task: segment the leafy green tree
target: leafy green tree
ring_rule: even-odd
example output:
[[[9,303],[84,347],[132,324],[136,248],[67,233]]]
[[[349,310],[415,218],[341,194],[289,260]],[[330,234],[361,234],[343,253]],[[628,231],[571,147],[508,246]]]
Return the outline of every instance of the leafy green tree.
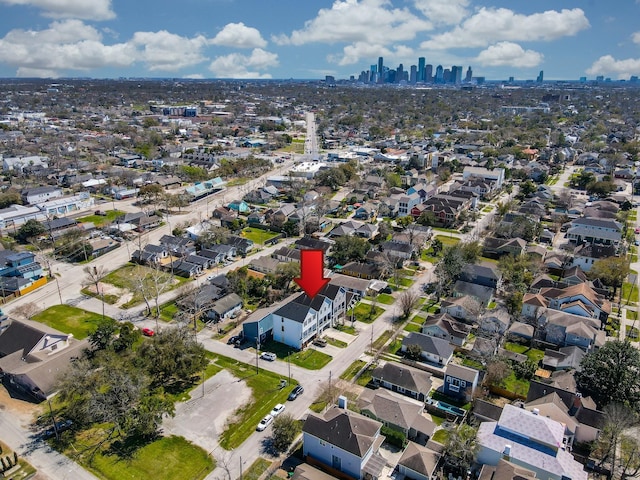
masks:
[[[143,366],[153,380],[152,385],[169,385],[177,383],[187,382],[205,368],[208,362],[203,345],[195,340],[191,331],[184,328],[171,328],[157,332],[151,340],[143,343],[138,350],[139,352],[138,359],[143,359]]]
[[[536,192],[537,188],[536,184],[532,181],[531,180],[527,180],[520,185],[520,195],[524,196],[525,197],[532,194]]]
[[[35,238],[41,235],[46,232],[46,228],[39,222],[35,220],[31,219],[21,226],[16,235],[16,239],[22,243],[26,243],[30,239]]]
[[[128,358],[120,356],[109,350],[104,350],[89,358],[82,358],[74,361],[59,382],[60,397],[65,403],[65,416],[81,426],[98,423],[110,425],[108,438],[117,433],[123,436],[140,436],[151,437],[156,435],[164,415],[174,415],[173,403],[166,397],[161,389],[150,389],[151,379],[145,369],[137,368]]]
[[[337,264],[344,264],[350,261],[360,261],[364,260],[366,255],[372,246],[366,240],[358,237],[350,236],[343,236],[337,238],[332,249],[332,257]]]
[[[477,440],[477,428],[464,423],[459,425],[456,429],[450,431],[444,446],[445,460],[445,464],[459,475],[465,476],[473,463],[478,453],[480,446]]]
[[[606,342],[600,349],[589,352],[583,359],[581,363],[581,370],[576,373],[576,381],[581,391],[592,396],[600,408],[610,403],[615,402],[625,405],[637,411],[640,411],[640,351],[627,341],[614,340]]]
[[[414,360],[419,360],[421,357],[422,353],[422,349],[420,345],[414,344],[409,344],[406,348],[406,354],[407,358]]]
[[[276,417],[273,423],[272,432],[273,445],[276,450],[280,452],[286,451],[287,449],[299,434],[301,430],[300,424],[291,414],[283,413]]]
[[[629,273],[629,265],[625,257],[607,257],[607,258],[596,260],[593,264],[588,274],[591,279],[599,279],[607,286],[613,289],[612,297],[615,297],[618,288],[622,287],[624,281]]]
[[[15,204],[22,205],[22,199],[20,194],[21,193],[14,189],[8,189],[0,195],[0,209],[3,209]]]
[[[112,346],[115,335],[118,330],[118,322],[110,317],[104,317],[99,319],[96,327],[89,336],[89,343],[97,350],[104,350]]]
[[[437,238],[431,242],[431,246],[434,256],[438,256],[441,251],[442,253],[443,248],[443,244],[442,241]]]
[[[341,168],[336,167],[321,171],[315,176],[315,180],[318,185],[330,187],[332,190],[336,191],[347,182],[347,178],[344,172]]]
[[[130,322],[126,322],[120,325],[118,337],[113,340],[113,347],[116,352],[120,352],[130,350],[134,344],[141,336],[140,331]]]

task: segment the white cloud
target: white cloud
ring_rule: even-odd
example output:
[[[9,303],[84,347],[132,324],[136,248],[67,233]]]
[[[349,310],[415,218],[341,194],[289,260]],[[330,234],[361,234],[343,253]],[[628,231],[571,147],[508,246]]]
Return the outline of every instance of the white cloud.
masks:
[[[636,32],[635,31],[632,35],[632,41],[637,44],[640,44],[640,31]]]
[[[420,11],[431,21],[435,24],[453,25],[458,23],[468,15],[468,10],[469,0],[415,0],[415,7]]]
[[[485,47],[497,41],[550,41],[566,36],[574,35],[591,26],[583,10],[579,8],[571,9],[564,9],[560,11],[551,10],[530,15],[518,14],[511,10],[503,8],[487,8],[483,7],[461,24],[450,31],[434,36],[429,40],[421,44],[421,48],[439,50],[439,49]]]
[[[105,67],[125,67],[131,65],[135,59],[135,52],[131,46],[121,43],[107,46],[102,43],[100,33],[94,28],[78,20],[67,20],[50,23],[49,28],[40,31],[16,29],[8,32],[0,41],[0,62],[16,67],[20,75],[35,75],[39,72],[45,76],[55,76],[59,72],[69,70],[88,70]]]
[[[207,40],[203,35],[192,38],[183,37],[163,30],[158,32],[136,32],[132,38],[126,42],[107,45],[103,43],[102,34],[96,29],[78,20],[53,21],[48,28],[41,30],[10,30],[0,41],[0,62],[16,67],[19,75],[42,76],[60,76],[61,72],[74,71],[85,71],[102,68],[128,67],[139,61],[144,62],[150,71],[167,71],[171,72],[203,62],[208,59],[201,52],[207,45]]]
[[[176,71],[186,67],[195,65],[206,60],[202,53],[202,49],[207,45],[207,39],[201,35],[191,38],[183,37],[164,30],[156,32],[136,32],[129,43],[138,50],[137,58],[145,62],[151,71]]]
[[[48,17],[57,18],[74,18],[92,20],[107,20],[115,18],[115,14],[112,9],[111,0],[0,0],[0,2],[9,5],[23,5],[35,7],[44,10],[43,15]]]
[[[274,53],[266,51],[260,48],[256,48],[252,52],[250,56],[235,53],[215,58],[210,65],[209,69],[217,78],[243,78],[247,79],[260,78],[272,78],[270,73],[261,72],[269,68],[278,66],[278,55]]]
[[[203,79],[204,77],[204,75],[197,73],[193,73],[191,74],[183,75],[182,78],[189,79]]]
[[[335,0],[331,8],[324,8],[319,10],[315,18],[306,22],[303,28],[292,32],[290,36],[282,35],[271,38],[275,43],[283,45],[289,44],[296,45],[301,45],[309,43],[355,43],[360,42],[392,44],[394,42],[413,39],[418,32],[432,29],[432,24],[426,20],[418,17],[405,8],[403,9],[391,8],[390,0]]]
[[[632,75],[640,75],[640,59],[635,59],[631,58],[622,60],[618,60],[610,55],[605,55],[596,60],[589,69],[585,72],[590,75],[608,75],[617,76],[618,79],[627,79]]]
[[[534,67],[540,64],[544,57],[542,54],[533,50],[524,50],[520,45],[510,42],[500,42],[480,52],[475,61],[484,66],[509,66],[519,68]]]
[[[241,48],[264,48],[268,43],[262,37],[259,31],[255,28],[246,26],[241,22],[239,23],[228,23],[210,42],[211,44],[221,46]]]

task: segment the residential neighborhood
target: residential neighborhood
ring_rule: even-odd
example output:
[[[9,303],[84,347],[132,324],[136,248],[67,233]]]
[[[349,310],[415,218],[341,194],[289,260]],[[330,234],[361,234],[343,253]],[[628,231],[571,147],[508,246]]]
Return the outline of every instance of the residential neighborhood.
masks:
[[[64,458],[90,478],[122,478],[140,458],[163,457],[169,478],[411,479],[543,479],[632,478],[640,472],[637,416],[640,411],[640,326],[638,320],[639,221],[637,88],[627,85],[465,85],[465,89],[366,88],[356,83],[330,86],[325,82],[211,82],[143,81],[134,89],[129,81],[0,82],[5,100],[0,110],[0,153],[4,174],[0,183],[0,374],[1,380],[0,439],[46,478],[62,478],[52,466]],[[319,292],[303,289],[309,250],[318,254]],[[385,115],[369,115],[371,99],[388,106]],[[504,105],[547,105],[515,114]],[[424,98],[442,98],[438,109]]]

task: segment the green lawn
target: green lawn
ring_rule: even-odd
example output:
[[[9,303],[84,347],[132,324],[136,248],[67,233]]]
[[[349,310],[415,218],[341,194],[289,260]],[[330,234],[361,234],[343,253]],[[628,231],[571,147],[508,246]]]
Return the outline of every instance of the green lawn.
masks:
[[[460,242],[460,239],[456,237],[437,235],[435,238],[441,241],[441,242],[445,247],[447,246],[451,246],[455,245]]]
[[[437,264],[440,259],[440,257],[434,255],[433,249],[429,247],[429,249],[422,250],[421,255],[421,260],[429,262],[433,264]]]
[[[394,278],[389,279],[389,285],[397,287],[398,286],[406,287],[410,287],[414,282],[412,279],[404,277],[398,277],[397,282],[397,284]]]
[[[374,368],[374,366],[370,365],[361,375],[356,381],[356,384],[364,387],[368,385],[372,380],[372,372]]]
[[[253,241],[256,245],[263,245],[264,243],[277,236],[279,234],[270,231],[254,228],[248,227],[242,230],[241,236]]]
[[[401,348],[402,344],[403,336],[397,336],[387,347],[387,351],[392,354],[397,354],[397,353]]]
[[[352,335],[357,335],[358,333],[355,327],[353,327],[349,325],[335,325],[333,328],[344,333],[346,333]]]
[[[151,281],[149,276],[154,270],[145,266],[133,264],[128,264],[108,274],[102,281],[133,293],[133,297],[126,303],[122,305],[122,308],[129,308],[138,304],[142,303],[144,299],[139,287],[136,283],[135,279],[144,276]],[[166,291],[171,290],[190,280],[185,278],[173,276],[169,273],[160,272],[160,282],[171,282],[168,286]]]
[[[392,295],[382,293],[384,294],[379,294],[376,298],[378,302],[386,305],[390,305],[394,303],[395,299]]]
[[[627,309],[624,311],[626,312],[625,314],[626,318],[632,320],[636,320],[637,318],[637,313],[638,312]]]
[[[258,480],[263,473],[274,463],[261,457],[257,458],[249,468],[243,471],[242,478],[244,480]]]
[[[632,303],[638,303],[638,290],[634,284],[629,283],[625,282],[622,288],[622,296],[623,302],[627,304]]]
[[[259,421],[278,403],[285,403],[288,396],[294,385],[281,389],[279,388],[280,380],[288,378],[261,368],[257,374],[255,365],[246,364],[221,355],[211,354],[214,364],[227,370],[239,379],[244,380],[252,391],[252,397],[246,404],[235,411],[233,415],[234,421],[226,427],[219,439],[220,445],[227,450],[236,448],[240,445],[254,432]],[[188,478],[183,476],[175,478]],[[298,384],[294,380],[292,384]]]
[[[286,345],[275,341],[271,340],[261,345],[261,351],[266,351],[275,353],[278,358],[288,361],[303,368],[314,370],[320,369],[332,360],[331,356],[318,350],[320,349],[310,348],[299,352]]]
[[[422,325],[415,323],[410,322],[405,325],[404,330],[410,332],[420,332],[422,327]]]
[[[391,330],[387,330],[381,334],[373,343],[373,350],[377,350],[380,348],[390,339],[394,332]]]
[[[102,315],[91,312],[75,307],[67,305],[55,305],[33,316],[32,320],[40,322],[62,332],[73,334],[76,339],[85,339],[95,328]]]
[[[355,319],[361,322],[368,323],[372,323],[378,316],[384,312],[384,310],[382,307],[376,306],[370,304],[360,303],[354,309],[354,313]]]
[[[324,337],[328,344],[338,348],[345,348],[349,345],[345,342],[328,336]]]
[[[100,228],[105,225],[111,223],[119,216],[124,214],[125,212],[117,210],[105,210],[106,216],[96,215],[91,215],[83,217],[77,219],[78,222],[88,222],[93,223],[96,227]]]
[[[434,434],[431,439],[436,442],[443,444],[445,443],[449,435],[448,431],[444,429],[438,429]]]
[[[119,480],[123,479],[138,480],[172,480],[178,478],[185,478],[197,480],[205,478],[215,467],[215,463],[205,450],[190,443],[182,437],[162,437],[137,449],[131,454],[117,455],[117,442],[112,443],[110,448],[106,443],[91,456],[94,451],[92,443],[83,445],[77,442],[65,452],[68,456],[80,463],[99,478],[107,480]]]
[[[509,391],[526,397],[529,389],[530,383],[529,381],[522,379],[517,379],[514,372],[511,372],[509,376],[505,379],[503,383],[505,389]]]
[[[179,308],[177,306],[174,301],[161,305],[160,310],[160,319],[167,322],[171,322],[174,318],[175,314],[179,312]]]
[[[530,360],[537,364],[543,359],[544,355],[544,351],[516,343],[510,342],[506,342],[504,346],[505,350],[526,355]]]
[[[310,370],[317,370],[322,368],[332,360],[332,356],[313,348],[308,348],[301,352],[296,352],[291,355],[290,358],[291,363]]]
[[[431,314],[435,314],[439,312],[440,308],[440,306],[437,302],[436,304],[429,304],[422,307],[421,310],[427,312]]]
[[[362,360],[355,360],[340,376],[341,379],[348,381],[352,380],[355,376],[367,363]]]

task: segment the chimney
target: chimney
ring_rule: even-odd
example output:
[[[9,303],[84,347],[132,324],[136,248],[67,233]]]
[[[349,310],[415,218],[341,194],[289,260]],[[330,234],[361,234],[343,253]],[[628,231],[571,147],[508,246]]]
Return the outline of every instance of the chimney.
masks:
[[[347,409],[347,399],[345,396],[341,395],[338,398],[338,407],[342,409]]]
[[[539,409],[537,408],[533,408],[532,413],[535,415],[539,415]]]
[[[511,445],[508,445],[508,444],[504,446],[503,454],[502,455],[504,460],[505,460],[509,461],[510,459]]]

